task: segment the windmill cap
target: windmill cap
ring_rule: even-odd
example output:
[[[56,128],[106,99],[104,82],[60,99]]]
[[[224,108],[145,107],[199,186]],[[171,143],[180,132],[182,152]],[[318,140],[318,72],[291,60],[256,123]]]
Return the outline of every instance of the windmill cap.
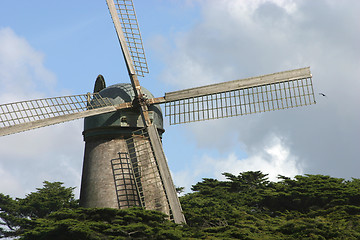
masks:
[[[136,129],[145,127],[144,126],[139,109],[124,109],[114,112],[102,114],[84,118],[84,131],[83,133],[85,141],[87,137],[106,136],[115,137],[120,135],[129,134]],[[126,102],[132,102],[136,96],[130,83],[120,83],[108,87],[101,90],[99,93],[102,97],[107,99],[115,105]],[[164,133],[163,124],[163,117],[161,109],[159,105],[151,105],[149,108],[149,116],[151,121],[158,129],[160,134]],[[143,87],[141,87],[142,92],[148,96],[148,98],[153,98],[153,96],[148,90]]]

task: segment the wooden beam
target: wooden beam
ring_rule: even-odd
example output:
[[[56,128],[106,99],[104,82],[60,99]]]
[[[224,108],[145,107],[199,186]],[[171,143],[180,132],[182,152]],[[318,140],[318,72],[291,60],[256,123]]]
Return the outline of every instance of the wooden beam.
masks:
[[[166,102],[174,101],[184,99],[202,96],[214,94],[229,91],[258,86],[277,83],[296,79],[307,78],[311,77],[310,67],[287,71],[271,74],[255,77],[243,79],[226,82],[188,89],[172,92],[166,93],[164,98]]]
[[[165,155],[163,151],[162,144],[156,128],[153,124],[147,127],[149,136],[154,152],[155,157],[158,164],[160,175],[162,179],[171,210],[173,215],[174,222],[178,224],[185,224],[186,222],[184,215],[183,215],[181,206],[177,194],[170,172]]]
[[[96,115],[116,111],[122,107],[125,108],[125,106],[129,104],[128,103],[122,104],[124,105],[111,106],[99,108],[88,110],[81,112],[74,113],[43,119],[38,120],[29,122],[22,123],[10,126],[0,128],[0,136],[3,136],[21,132],[37,128],[43,127],[60,123],[70,121],[77,119]]]
[[[164,97],[160,97],[156,98],[153,98],[149,99],[149,104],[158,104],[165,103],[166,101]]]
[[[113,0],[106,0],[114,25],[120,44],[125,60],[127,67],[128,71],[130,75],[135,74],[135,70],[134,68],[133,61],[129,52],[125,37],[122,28],[118,14]]]

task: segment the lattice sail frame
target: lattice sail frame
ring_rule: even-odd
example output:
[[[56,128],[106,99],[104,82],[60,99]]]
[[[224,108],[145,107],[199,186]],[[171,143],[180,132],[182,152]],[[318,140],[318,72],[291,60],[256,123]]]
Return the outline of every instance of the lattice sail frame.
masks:
[[[130,161],[134,175],[141,206],[147,209],[161,211],[168,214],[172,219],[172,214],[170,206],[158,167],[158,165],[147,130],[144,128],[133,132],[133,136],[126,140],[130,157]]]
[[[132,0],[116,0],[114,1],[116,8],[117,12],[122,28],[128,47],[130,54],[132,58],[135,70],[137,75],[143,77],[145,73],[149,73],[149,72],[142,40],[138,23],[134,7]]]
[[[165,116],[169,116],[170,125],[199,121],[237,116],[263,112],[290,108],[308,105],[316,103],[312,83],[312,78],[310,73],[308,76],[266,84],[220,92],[216,93],[172,101],[165,103]]]
[[[115,185],[118,204],[119,209],[124,209],[136,206],[144,207],[140,199],[139,190],[135,181],[136,177],[128,152],[119,152],[119,158],[113,159],[111,161]],[[137,159],[132,159],[135,160]]]
[[[87,110],[109,106],[113,106],[109,99],[101,97],[97,92],[93,94],[89,93],[87,94],[77,95],[57,97],[39,99],[24,101],[22,101],[0,105],[0,127],[7,127],[16,125],[59,116],[63,116],[74,113],[82,112]]]

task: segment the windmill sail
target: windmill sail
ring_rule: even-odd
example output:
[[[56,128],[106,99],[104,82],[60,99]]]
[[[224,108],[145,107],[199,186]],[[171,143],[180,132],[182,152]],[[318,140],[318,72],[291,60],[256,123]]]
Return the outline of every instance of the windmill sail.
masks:
[[[185,223],[185,219],[181,207],[170,173],[165,155],[163,151],[162,144],[156,128],[153,124],[143,129],[133,132],[133,137],[127,140],[130,158],[136,178],[136,183],[140,198],[141,205],[147,209],[162,211],[167,214],[173,219],[175,223]]]
[[[112,17],[117,34],[123,53],[128,70],[133,89],[134,90],[136,103],[139,107],[142,118],[149,140],[150,145],[146,148],[148,152],[153,152],[153,156],[156,163],[159,175],[162,181],[163,187],[165,192],[165,196],[168,201],[174,221],[177,223],[185,223],[185,219],[182,213],[181,208],[166,160],[162,147],[161,141],[158,135],[156,128],[150,120],[148,110],[148,99],[144,98],[137,75],[143,76],[144,72],[148,72],[140,33],[133,5],[132,0],[106,0],[108,5],[109,10]],[[161,204],[164,213],[166,213],[165,205]]]
[[[2,136],[37,128],[86,117],[109,112],[116,111],[119,109],[131,106],[131,103],[126,103],[114,106],[112,102],[96,93],[92,94],[88,93],[89,94],[67,96],[48,98],[31,100],[4,104],[0,105],[0,136]]]
[[[144,207],[148,209],[161,211],[170,216],[170,207],[166,195],[166,193],[162,179],[158,170],[158,166],[153,149],[152,148],[147,130],[143,128],[132,133],[132,137],[127,139],[126,141],[130,158],[129,157],[131,165],[136,187],[140,201],[140,206]]]
[[[162,143],[159,136],[155,126],[150,124],[147,128],[149,137],[156,160],[157,160],[158,168],[162,178],[169,203],[172,212],[173,218],[175,223],[186,223],[177,194],[170,172],[165,155],[163,150]]]
[[[132,74],[136,73],[136,75],[140,76],[144,76],[144,74],[149,72],[147,64],[144,50],[141,36],[132,0],[107,0],[108,7],[113,20],[114,24],[124,55],[130,73]]]
[[[312,76],[309,67],[305,68],[282,72],[250,78],[205,86],[201,87],[166,93],[164,98],[165,104],[165,115],[169,117],[171,125],[176,124],[236,116],[269,111],[290,108],[307,105],[316,104],[312,84]]]

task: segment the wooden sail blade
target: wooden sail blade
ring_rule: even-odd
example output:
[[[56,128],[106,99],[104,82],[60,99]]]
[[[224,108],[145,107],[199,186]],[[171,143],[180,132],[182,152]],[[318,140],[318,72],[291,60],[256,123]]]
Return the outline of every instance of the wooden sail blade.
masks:
[[[175,223],[182,224],[186,223],[185,217],[184,217],[180,203],[177,194],[176,189],[173,182],[167,162],[163,149],[161,141],[155,125],[151,125],[147,127],[147,129],[151,145],[157,162],[159,171],[164,183],[164,186],[170,206],[173,217]]]
[[[215,84],[192,88],[178,91],[166,93],[165,96],[166,101],[173,101],[202,96],[208,95],[225,92],[233,90],[241,89],[275,83],[287,81],[295,79],[310,78],[312,77],[309,67],[287,71],[270,74],[254,77]]]
[[[238,80],[179,91],[165,94],[163,101],[159,100],[158,103],[165,102],[165,115],[169,117],[170,124],[176,124],[213,119],[223,118],[275,110],[297,107],[316,103],[312,83],[312,76],[309,68],[304,68],[239,80]]]
[[[124,56],[130,74],[135,74],[139,76],[144,76],[144,74],[149,72],[146,59],[142,40],[134,7],[132,0],[106,0],[117,34]]]
[[[86,117],[109,112],[115,111],[122,108],[127,108],[131,106],[131,103],[125,103],[115,106],[106,98],[101,97],[99,94],[89,94],[67,96],[48,98],[31,100],[4,104],[0,105],[0,136],[2,136],[29,130],[37,128]]]
[[[185,223],[185,219],[181,207],[170,173],[165,155],[163,151],[162,144],[156,128],[153,124],[145,128],[134,132],[132,137],[127,140],[128,149],[133,170],[139,198],[142,206],[150,210],[157,210],[167,214],[173,219],[175,223]]]

